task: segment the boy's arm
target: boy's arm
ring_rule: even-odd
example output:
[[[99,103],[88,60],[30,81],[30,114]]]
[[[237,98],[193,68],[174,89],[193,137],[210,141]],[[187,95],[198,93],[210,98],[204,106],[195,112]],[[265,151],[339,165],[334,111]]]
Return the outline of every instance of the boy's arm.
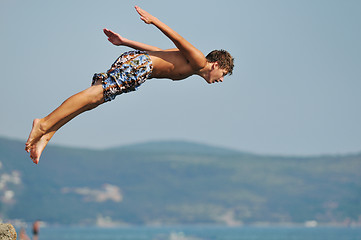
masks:
[[[127,39],[114,32],[110,30],[105,28],[103,30],[109,41],[113,44],[118,46],[121,45],[133,48],[134,49],[146,51],[159,51],[163,49],[160,49],[160,48],[142,43]]]
[[[203,53],[191,44],[180,35],[168,26],[155,17],[150,14],[137,6],[135,8],[140,15],[142,20],[147,24],[153,24],[169,38],[172,40],[172,41],[190,63],[194,69],[199,69],[203,68],[206,64],[206,59]]]

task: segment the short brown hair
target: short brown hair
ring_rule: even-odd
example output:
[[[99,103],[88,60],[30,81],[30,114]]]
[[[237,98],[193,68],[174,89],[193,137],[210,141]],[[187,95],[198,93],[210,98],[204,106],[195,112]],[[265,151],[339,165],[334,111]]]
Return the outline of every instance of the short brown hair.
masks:
[[[230,53],[225,50],[212,50],[206,57],[207,61],[213,63],[213,62],[217,62],[219,64],[220,68],[226,70],[228,75],[231,75],[233,71],[234,63],[234,59],[231,55]]]

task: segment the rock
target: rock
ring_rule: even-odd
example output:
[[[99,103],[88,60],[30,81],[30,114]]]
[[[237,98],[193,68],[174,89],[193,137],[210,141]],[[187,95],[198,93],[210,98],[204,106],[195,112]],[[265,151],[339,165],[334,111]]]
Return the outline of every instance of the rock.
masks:
[[[17,236],[15,228],[10,224],[6,224],[0,223],[0,240],[16,240],[17,238]]]

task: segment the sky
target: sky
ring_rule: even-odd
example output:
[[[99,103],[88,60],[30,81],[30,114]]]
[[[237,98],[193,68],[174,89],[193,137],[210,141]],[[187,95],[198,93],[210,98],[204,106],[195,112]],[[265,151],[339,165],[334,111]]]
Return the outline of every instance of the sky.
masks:
[[[119,96],[113,101],[81,115],[60,129],[51,140],[51,144],[97,149],[151,141],[183,140],[260,154],[307,155],[356,153],[361,151],[361,0],[308,0],[298,1],[292,0],[182,1],[141,0],[137,1],[98,1],[84,0],[40,1],[0,0],[0,64],[1,76],[0,99],[0,136],[26,141],[34,118],[43,118],[70,96],[90,86],[93,73],[106,71],[118,56],[130,48],[113,46],[102,33],[102,28],[109,28],[127,38],[163,48],[173,48],[174,44],[154,26],[143,24],[133,6],[138,5],[163,21],[205,54],[214,49],[226,49],[235,57],[235,67],[232,76],[226,77],[225,82],[210,85],[197,75],[182,81],[152,79],[143,84],[137,91]]]

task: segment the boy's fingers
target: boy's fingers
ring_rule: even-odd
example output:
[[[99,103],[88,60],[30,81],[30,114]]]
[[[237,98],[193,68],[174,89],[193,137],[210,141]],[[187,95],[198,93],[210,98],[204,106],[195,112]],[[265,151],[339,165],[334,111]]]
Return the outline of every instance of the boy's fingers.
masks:
[[[136,11],[141,15],[145,14],[144,13],[144,10],[137,6],[135,6]]]
[[[106,35],[109,37],[112,35],[116,34],[110,30],[106,29],[104,29],[105,36]]]

